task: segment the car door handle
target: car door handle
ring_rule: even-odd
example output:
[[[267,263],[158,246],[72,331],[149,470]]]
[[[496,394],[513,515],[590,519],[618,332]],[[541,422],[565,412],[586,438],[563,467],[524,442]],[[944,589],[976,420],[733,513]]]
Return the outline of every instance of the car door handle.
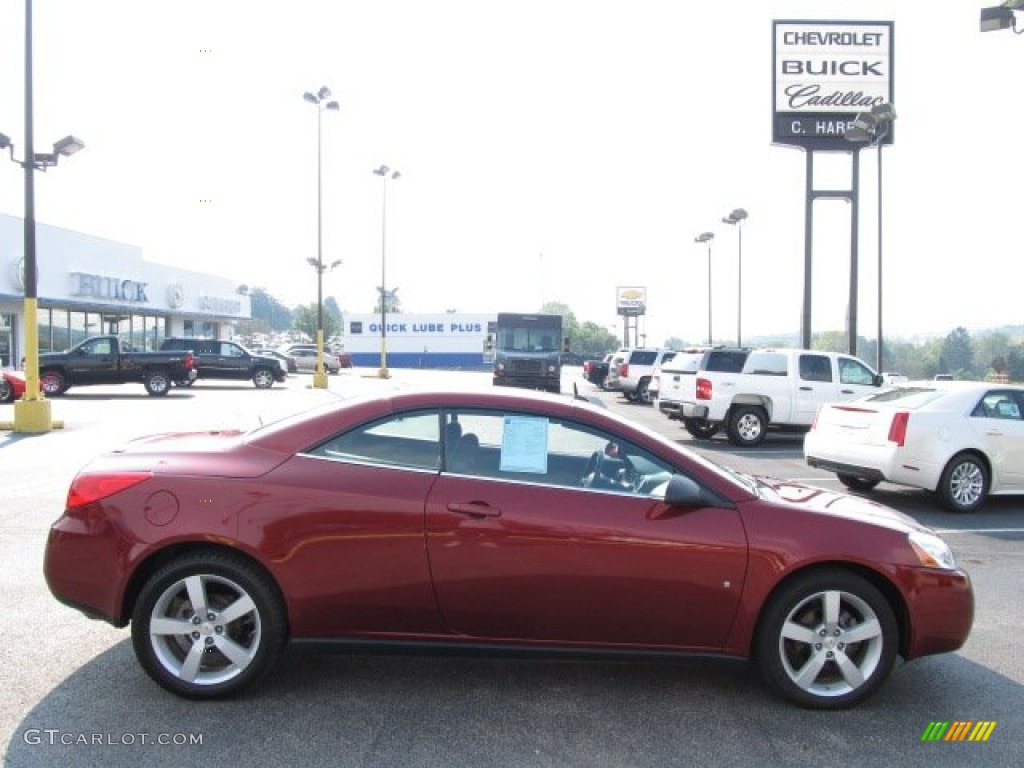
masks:
[[[986,430],[985,434],[988,436],[1003,436],[1004,433],[1002,431],[994,429],[989,429],[991,430]]]
[[[840,391],[843,394],[857,394],[852,390],[845,389]]]
[[[813,388],[809,386],[803,386],[799,387],[800,391],[813,391]]]
[[[501,512],[500,508],[491,506],[483,502],[457,503],[452,502],[447,505],[447,509],[452,512],[469,516],[474,518],[495,517],[500,516]]]

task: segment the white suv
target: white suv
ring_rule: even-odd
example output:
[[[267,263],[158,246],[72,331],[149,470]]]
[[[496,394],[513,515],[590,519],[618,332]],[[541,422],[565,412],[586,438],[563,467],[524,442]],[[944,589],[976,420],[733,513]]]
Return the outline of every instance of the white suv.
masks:
[[[609,390],[621,391],[627,400],[648,403],[652,402],[650,385],[656,367],[672,359],[677,352],[666,348],[630,348],[626,347],[617,351],[610,362],[605,388]]]

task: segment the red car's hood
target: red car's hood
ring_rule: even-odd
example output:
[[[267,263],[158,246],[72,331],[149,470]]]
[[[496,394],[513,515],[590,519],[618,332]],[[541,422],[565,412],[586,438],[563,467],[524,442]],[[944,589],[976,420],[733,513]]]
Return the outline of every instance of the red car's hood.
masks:
[[[860,497],[845,493],[828,490],[792,481],[787,481],[757,476],[756,480],[763,495],[777,503],[822,514],[854,520],[902,531],[917,530],[925,530],[925,527],[909,516],[894,509]]]
[[[138,438],[107,454],[94,459],[83,471],[130,470],[149,471],[159,474],[173,474],[226,477],[258,477],[282,463],[289,456],[262,447],[246,444],[241,438],[245,433],[239,429],[218,431],[164,433]]]

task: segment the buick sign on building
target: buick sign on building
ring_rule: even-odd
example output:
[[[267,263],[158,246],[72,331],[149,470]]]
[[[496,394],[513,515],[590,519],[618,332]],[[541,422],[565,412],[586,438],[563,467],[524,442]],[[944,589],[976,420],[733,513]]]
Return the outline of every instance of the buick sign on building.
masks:
[[[843,135],[858,112],[868,112],[874,105],[893,101],[893,22],[781,21],[775,20],[773,30],[773,142],[813,150],[849,150],[849,145]],[[882,142],[892,144],[892,128]]]

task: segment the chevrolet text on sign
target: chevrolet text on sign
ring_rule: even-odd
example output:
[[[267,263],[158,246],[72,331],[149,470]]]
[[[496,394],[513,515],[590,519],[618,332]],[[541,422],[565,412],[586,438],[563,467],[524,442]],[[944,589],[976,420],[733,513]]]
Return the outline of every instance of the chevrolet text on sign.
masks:
[[[773,142],[815,149],[846,149],[844,135],[858,112],[868,111],[877,104],[893,102],[893,22],[843,22],[775,21],[773,31]],[[891,144],[891,132],[882,140]]]

